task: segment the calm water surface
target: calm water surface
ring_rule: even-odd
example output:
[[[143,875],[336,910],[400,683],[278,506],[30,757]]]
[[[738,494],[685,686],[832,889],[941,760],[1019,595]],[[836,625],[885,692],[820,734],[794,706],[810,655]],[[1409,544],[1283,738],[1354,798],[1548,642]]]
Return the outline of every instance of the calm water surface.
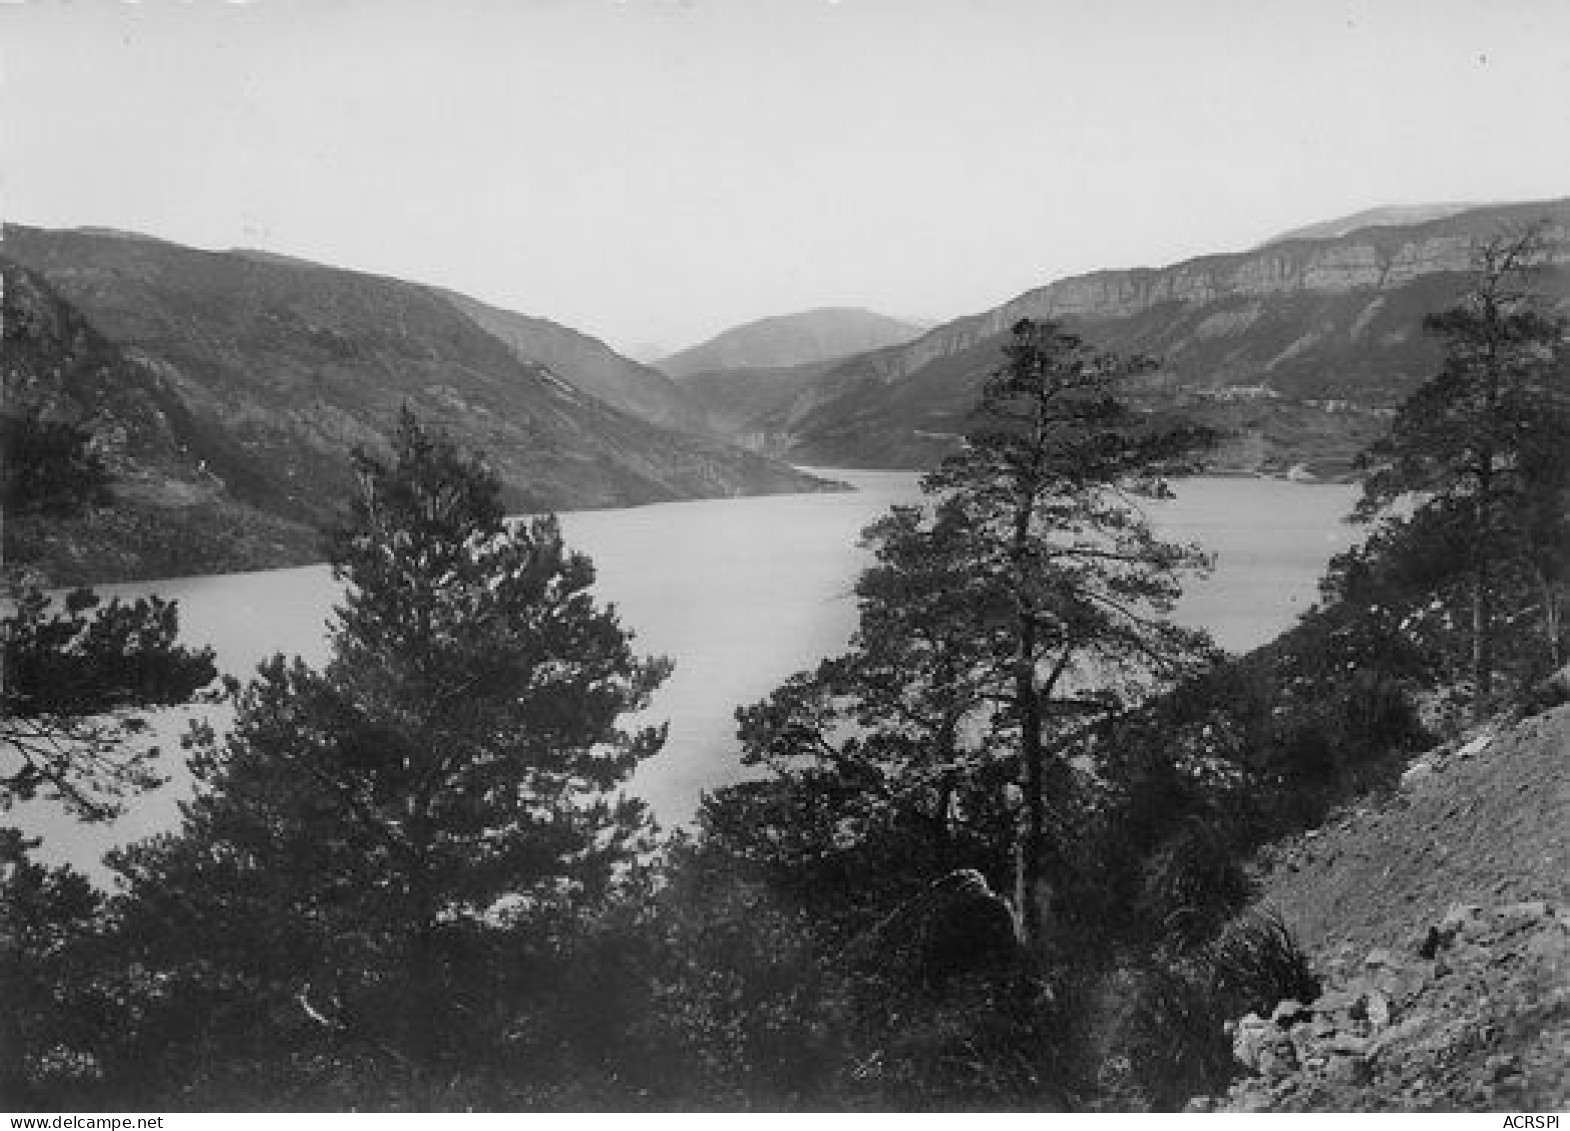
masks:
[[[918,497],[914,473],[828,471],[858,488],[852,493],[688,502],[561,515],[566,540],[595,560],[601,598],[615,604],[642,652],[670,655],[677,667],[648,712],[652,720],[670,720],[667,748],[641,768],[631,784],[668,826],[689,819],[702,791],[738,779],[733,737],[735,707],[760,699],[789,675],[843,648],[856,622],[852,586],[868,558],[857,546],[859,531],[891,505]],[[1181,621],[1209,628],[1223,647],[1241,651],[1270,639],[1311,603],[1327,558],[1351,542],[1355,532],[1340,521],[1356,497],[1353,487],[1219,478],[1181,482],[1176,500],[1151,507],[1157,526],[1169,537],[1200,542],[1219,556],[1214,574],[1192,585],[1176,613]],[[305,568],[102,587],[105,593],[132,597],[154,592],[179,599],[183,638],[215,647],[221,669],[245,678],[258,661],[280,650],[319,664],[326,656],[324,625],[339,594],[325,565]],[[104,849],[175,825],[177,801],[190,791],[175,741],[168,737],[164,762],[171,784],[134,802],[131,812],[112,825],[83,827],[40,807],[21,813],[19,822],[46,839],[41,855],[103,874],[95,865]],[[172,737],[184,724],[170,718],[159,730]]]

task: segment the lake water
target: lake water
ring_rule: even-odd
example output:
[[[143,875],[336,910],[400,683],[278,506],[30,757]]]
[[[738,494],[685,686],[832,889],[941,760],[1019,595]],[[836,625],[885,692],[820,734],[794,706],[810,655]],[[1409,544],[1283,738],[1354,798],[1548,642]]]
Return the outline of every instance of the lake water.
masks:
[[[856,492],[688,502],[561,515],[566,540],[595,560],[600,597],[615,604],[642,652],[670,655],[677,669],[655,700],[649,716],[671,722],[666,750],[640,768],[631,785],[667,826],[689,819],[702,792],[741,777],[734,750],[734,709],[760,699],[792,673],[842,649],[855,625],[854,580],[869,559],[857,546],[859,531],[891,505],[918,497],[914,473],[824,471],[857,487]],[[1219,556],[1214,574],[1193,584],[1176,612],[1180,621],[1209,628],[1221,645],[1236,652],[1274,637],[1315,599],[1317,581],[1329,556],[1350,544],[1357,532],[1340,521],[1356,498],[1354,487],[1239,478],[1202,478],[1177,484],[1177,500],[1151,506],[1152,517],[1166,536],[1200,542]],[[131,597],[153,592],[179,599],[183,638],[215,647],[221,669],[245,678],[260,659],[280,651],[320,663],[325,657],[324,625],[339,594],[325,565],[305,568],[102,587],[100,592]],[[111,825],[81,826],[43,807],[26,807],[15,822],[46,839],[40,855],[104,875],[96,863],[107,848],[175,825],[178,800],[189,793],[176,741],[168,737],[163,768],[172,784],[132,802],[131,811]],[[184,724],[170,718],[159,729],[176,735]]]

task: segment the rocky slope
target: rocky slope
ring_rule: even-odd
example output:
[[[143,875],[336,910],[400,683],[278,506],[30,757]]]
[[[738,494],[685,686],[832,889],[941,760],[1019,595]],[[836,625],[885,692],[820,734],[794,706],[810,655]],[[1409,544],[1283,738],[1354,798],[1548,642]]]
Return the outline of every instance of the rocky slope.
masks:
[[[1422,316],[1451,302],[1466,287],[1474,244],[1511,227],[1543,220],[1547,238],[1560,241],[1552,267],[1538,279],[1543,292],[1560,304],[1570,300],[1570,200],[1475,209],[1417,224],[1368,228],[1335,238],[1288,241],[1242,253],[1202,257],[1165,268],[1103,271],[1053,282],[979,315],[955,320],[905,344],[849,358],[802,391],[783,416],[796,459],[842,465],[907,466],[928,462],[959,434],[985,374],[998,365],[1002,340],[1011,324],[1025,317],[1061,319],[1098,346],[1158,358],[1162,369],[1139,390],[1146,406],[1236,428],[1242,466],[1271,471],[1290,466],[1293,454],[1279,449],[1280,436],[1303,438],[1306,426],[1330,435],[1378,432],[1380,416],[1434,372],[1439,347],[1421,329]],[[1333,463],[1358,445],[1348,440],[1321,454]],[[1227,422],[1237,404],[1252,405],[1250,419]]]
[[[1201,1099],[1190,1110],[1258,1111],[1561,1111],[1570,1105],[1570,925],[1564,905],[1529,901],[1488,907],[1456,903],[1405,953],[1378,948],[1336,975],[1329,988],[1310,1004],[1283,1000],[1266,1019],[1250,1013],[1231,1029],[1235,1059],[1251,1071],[1219,1102]]]
[[[131,444],[118,459],[119,504],[80,531],[62,527],[41,531],[35,566],[56,583],[290,563],[310,554],[314,528],[338,511],[351,484],[347,454],[357,443],[377,447],[404,404],[488,456],[503,480],[507,505],[518,510],[565,509],[820,488],[821,482],[717,439],[663,428],[614,409],[566,380],[551,365],[523,359],[519,340],[503,341],[444,295],[414,284],[270,256],[203,252],[152,239],[7,226],[0,257],[7,281],[7,382],[12,406],[27,402],[65,419],[86,420],[99,435],[160,435],[156,448]],[[120,538],[111,545],[93,533],[118,527]],[[130,399],[93,393],[123,387]]]
[[[1195,1107],[1234,1110],[1561,1110],[1570,1104],[1570,705],[1539,716],[1469,736],[1425,756],[1407,770],[1397,789],[1273,850],[1264,862],[1263,899],[1278,909],[1314,957],[1328,987],[1316,1002],[1284,1003],[1270,1018],[1243,1017],[1233,1029],[1235,1055],[1248,1073],[1224,1099],[1199,1101]]]
[[[659,361],[658,368],[676,378],[702,373],[763,368],[773,369],[823,362],[910,341],[922,332],[914,325],[869,311],[853,308],[823,308],[761,319],[728,330],[707,341]]]

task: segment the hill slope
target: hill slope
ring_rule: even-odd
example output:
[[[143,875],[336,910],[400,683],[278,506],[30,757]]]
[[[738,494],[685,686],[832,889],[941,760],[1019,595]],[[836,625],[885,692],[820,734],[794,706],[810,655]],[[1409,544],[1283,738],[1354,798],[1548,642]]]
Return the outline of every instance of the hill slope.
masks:
[[[1234,1052],[1253,1073],[1235,1085],[1223,1106],[1229,1110],[1561,1110],[1570,1096],[1570,706],[1563,707],[1426,755],[1409,769],[1394,794],[1364,803],[1324,827],[1272,848],[1262,882],[1262,899],[1279,909],[1328,977],[1328,987],[1316,1001],[1276,1010],[1277,1018],[1243,1018],[1234,1033]]]
[[[1472,247],[1506,227],[1547,219],[1549,236],[1562,241],[1553,267],[1539,283],[1561,303],[1570,295],[1570,200],[1477,209],[1410,226],[1368,228],[1334,239],[1290,241],[1242,253],[1202,257],[1165,268],[1103,271],[1053,282],[981,314],[952,321],[905,345],[869,352],[842,362],[800,393],[785,415],[791,454],[800,461],[846,466],[920,466],[947,450],[977,396],[983,376],[999,363],[1001,340],[1014,322],[1024,317],[1061,319],[1098,346],[1159,358],[1162,371],[1142,389],[1149,408],[1177,410],[1237,433],[1233,459],[1254,469],[1281,469],[1305,457],[1339,462],[1382,427],[1377,417],[1433,372],[1439,357],[1437,344],[1421,332],[1422,315],[1450,303],[1468,283]]]
[[[54,320],[17,320],[18,333],[40,333],[26,365],[7,379],[55,415],[78,419],[87,412],[54,373],[79,352],[73,336],[48,327],[78,318],[126,382],[144,391],[151,428],[171,437],[161,463],[130,449],[120,474],[166,481],[154,494],[166,502],[202,496],[217,506],[239,506],[292,525],[297,543],[341,506],[351,485],[347,455],[353,444],[379,445],[403,404],[450,431],[465,446],[486,450],[504,483],[506,503],[515,510],[566,509],[817,488],[820,482],[721,441],[666,429],[617,411],[570,384],[546,365],[520,360],[518,349],[483,328],[448,297],[414,284],[272,257],[198,251],[165,242],[7,226],[1,256],[8,277],[29,278],[41,304],[59,308]],[[55,560],[54,580],[105,580],[184,568],[205,569],[221,550],[180,544],[172,524],[162,533],[143,531],[160,552],[136,561]],[[128,426],[113,403],[92,422],[99,432]],[[279,552],[244,564],[281,564],[298,556]]]
[[[700,433],[708,428],[703,409],[664,373],[621,356],[601,341],[550,321],[494,307],[456,292],[437,290],[482,329],[506,343],[521,363],[543,366],[573,386],[626,413],[662,427]]]
[[[821,362],[909,341],[919,335],[920,327],[873,312],[854,308],[821,308],[797,313],[765,318],[726,330],[710,340],[661,360],[657,367],[674,377],[728,370],[789,367]]]
[[[724,370],[697,373],[679,378],[680,385],[701,408],[707,426],[753,449],[781,453],[789,443],[788,423],[790,411],[804,393],[835,364],[837,359],[791,366]]]
[[[107,339],[34,273],[12,266],[3,273],[4,350],[0,362],[5,407],[10,413],[33,408],[49,419],[88,423],[93,433],[93,450],[114,478],[114,505],[79,518],[7,514],[4,523],[4,559],[8,573],[29,573],[57,583],[210,572],[306,562],[316,557],[318,539],[311,527],[278,514],[285,502],[256,471],[249,456],[222,433],[205,427],[154,373]]]

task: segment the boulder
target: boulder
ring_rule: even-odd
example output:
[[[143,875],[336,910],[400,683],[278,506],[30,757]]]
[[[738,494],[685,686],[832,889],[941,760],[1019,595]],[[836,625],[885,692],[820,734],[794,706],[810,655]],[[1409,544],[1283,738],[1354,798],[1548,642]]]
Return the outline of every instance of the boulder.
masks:
[[[951,872],[935,883],[913,910],[913,922],[905,925],[913,929],[922,976],[929,984],[940,985],[952,977],[992,969],[1013,961],[1019,954],[1016,922],[1007,901],[991,890],[984,876],[971,868]]]
[[[1272,1014],[1272,1019],[1280,1028],[1288,1028],[1297,1023],[1308,1019],[1312,1012],[1308,1007],[1293,999],[1286,999],[1279,1002]]]

